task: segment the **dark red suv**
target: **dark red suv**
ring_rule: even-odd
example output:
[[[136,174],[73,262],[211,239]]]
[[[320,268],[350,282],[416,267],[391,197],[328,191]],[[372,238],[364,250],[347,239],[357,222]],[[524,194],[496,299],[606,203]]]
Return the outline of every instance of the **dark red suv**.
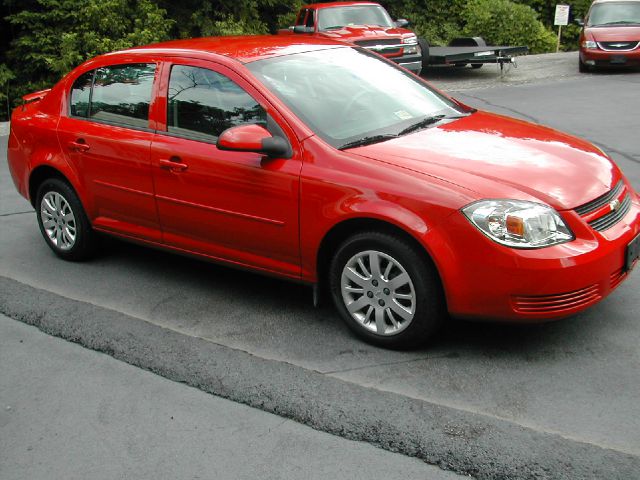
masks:
[[[582,72],[599,67],[640,67],[640,0],[595,0],[591,6],[584,23],[580,38],[579,70]]]

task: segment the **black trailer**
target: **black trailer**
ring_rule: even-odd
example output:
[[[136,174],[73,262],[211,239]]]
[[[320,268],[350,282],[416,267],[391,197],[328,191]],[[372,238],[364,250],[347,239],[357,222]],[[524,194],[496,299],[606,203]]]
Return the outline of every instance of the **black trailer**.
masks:
[[[458,67],[469,65],[473,68],[480,68],[487,63],[494,63],[500,66],[501,71],[504,71],[504,65],[514,63],[515,56],[528,54],[528,47],[524,46],[487,46],[484,40],[480,37],[465,37],[454,39],[447,47],[439,46],[430,46],[426,40],[420,38],[419,43],[422,49],[423,59],[423,70],[430,66],[451,65]]]

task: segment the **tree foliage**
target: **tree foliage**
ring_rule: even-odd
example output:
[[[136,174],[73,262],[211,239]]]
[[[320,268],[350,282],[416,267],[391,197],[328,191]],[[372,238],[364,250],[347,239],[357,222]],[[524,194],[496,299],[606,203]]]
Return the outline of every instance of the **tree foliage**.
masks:
[[[25,93],[48,87],[83,60],[104,52],[161,41],[165,39],[220,35],[269,33],[292,24],[298,9],[304,0],[130,0],[0,0],[0,121],[7,116],[7,97],[14,106]],[[554,49],[550,41],[556,0],[390,0],[381,2],[395,18],[408,18],[412,23],[412,28],[432,44],[447,44],[452,38],[463,35],[481,35],[494,42],[526,44],[535,52]],[[577,47],[578,27],[570,26],[563,29],[563,42],[570,47]],[[584,17],[591,0],[573,0],[574,16]],[[544,26],[534,18],[536,13]]]
[[[556,37],[538,19],[538,15],[531,7],[513,2],[509,0],[469,0],[464,7],[462,15],[465,25],[463,32],[467,35],[478,35],[484,38],[489,44],[500,45],[527,45],[531,53],[542,53],[550,51],[556,46]]]
[[[467,0],[398,0],[384,4],[395,18],[408,18],[411,22],[411,28],[415,30],[418,35],[427,39],[431,45],[447,45],[451,39],[461,36],[463,27],[462,11]]]
[[[166,11],[162,9],[152,0],[39,0],[8,16],[6,20],[14,33],[4,64],[9,74],[0,75],[0,90],[9,92],[13,104],[26,92],[50,86],[62,76],[83,61],[96,55],[114,50],[152,43],[169,38],[168,34],[173,24],[166,16]]]

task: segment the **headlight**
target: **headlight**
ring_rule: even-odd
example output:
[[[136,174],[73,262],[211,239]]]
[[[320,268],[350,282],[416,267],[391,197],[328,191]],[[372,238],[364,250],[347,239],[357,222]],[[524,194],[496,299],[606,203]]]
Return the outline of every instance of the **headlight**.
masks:
[[[526,201],[510,200],[484,200],[469,205],[462,210],[465,216],[482,232],[496,242],[510,247],[521,248],[540,248],[567,242],[574,239],[572,232],[565,224],[557,212],[549,206]]]
[[[597,49],[598,47],[596,42],[592,40],[586,40],[582,42],[582,46],[583,48],[592,49]]]
[[[404,50],[404,55],[408,55],[419,54],[420,52],[419,46],[417,45],[413,45],[409,46],[405,46],[403,52]]]
[[[402,43],[405,44],[417,44],[417,38],[415,35],[411,35],[402,39]]]

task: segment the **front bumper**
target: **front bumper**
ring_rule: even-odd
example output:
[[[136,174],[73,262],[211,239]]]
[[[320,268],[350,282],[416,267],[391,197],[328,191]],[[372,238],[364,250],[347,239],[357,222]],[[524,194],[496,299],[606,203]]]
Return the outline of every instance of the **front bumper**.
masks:
[[[475,229],[460,212],[452,215],[442,230],[449,256],[441,256],[438,265],[445,289],[449,312],[455,317],[492,319],[521,322],[533,322],[557,319],[569,316],[588,308],[606,297],[623,281],[640,268],[638,264],[629,272],[625,271],[627,245],[640,233],[640,199],[634,193],[630,210],[617,224],[603,232],[598,232],[589,227],[575,211],[562,212],[563,217],[577,237],[574,241],[541,249],[527,250],[504,247],[494,242]]]
[[[422,67],[422,55],[408,55],[406,56],[391,58],[390,59],[399,65],[419,75],[421,71]]]
[[[600,49],[592,49],[580,48],[580,59],[582,63],[588,66],[603,67],[640,67],[640,47],[636,48],[636,49],[628,51],[607,51]]]

